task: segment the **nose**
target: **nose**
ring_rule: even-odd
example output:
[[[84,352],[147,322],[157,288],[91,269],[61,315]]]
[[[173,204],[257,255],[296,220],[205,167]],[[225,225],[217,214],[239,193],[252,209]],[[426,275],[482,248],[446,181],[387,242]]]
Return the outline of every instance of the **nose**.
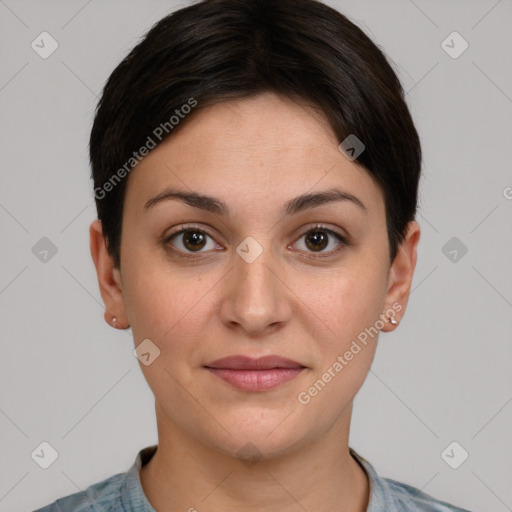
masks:
[[[286,277],[282,268],[275,259],[270,248],[263,248],[262,253],[253,261],[247,260],[235,253],[233,259],[233,267],[227,276],[227,280],[223,287],[222,303],[220,312],[223,323],[232,329],[238,329],[251,336],[261,336],[285,325],[290,320],[292,309],[291,301],[293,294],[286,282]]]

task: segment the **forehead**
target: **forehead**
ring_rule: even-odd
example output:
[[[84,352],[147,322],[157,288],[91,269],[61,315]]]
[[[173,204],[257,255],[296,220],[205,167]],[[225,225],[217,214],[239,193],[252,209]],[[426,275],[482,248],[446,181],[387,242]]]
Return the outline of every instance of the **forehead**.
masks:
[[[347,159],[339,150],[337,139],[324,116],[311,108],[275,94],[267,93],[255,97],[219,103],[196,112],[182,127],[149,153],[130,173],[125,200],[142,209],[144,202],[167,187],[178,188],[223,198],[228,202],[241,205],[259,204],[266,208],[271,201],[283,203],[289,198],[305,193],[337,187],[355,195],[372,209],[383,209],[383,198],[380,189],[367,170]]]

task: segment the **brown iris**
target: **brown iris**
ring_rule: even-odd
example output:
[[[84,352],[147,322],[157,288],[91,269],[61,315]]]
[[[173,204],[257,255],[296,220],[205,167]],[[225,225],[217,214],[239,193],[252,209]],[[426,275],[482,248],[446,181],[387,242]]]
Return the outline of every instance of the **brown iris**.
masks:
[[[199,250],[203,248],[206,242],[206,235],[200,231],[194,230],[187,230],[182,234],[184,243],[184,245],[187,249],[192,251]]]
[[[312,231],[306,238],[306,244],[310,249],[315,250],[322,250],[327,246],[328,242],[328,237],[325,232],[319,231]]]

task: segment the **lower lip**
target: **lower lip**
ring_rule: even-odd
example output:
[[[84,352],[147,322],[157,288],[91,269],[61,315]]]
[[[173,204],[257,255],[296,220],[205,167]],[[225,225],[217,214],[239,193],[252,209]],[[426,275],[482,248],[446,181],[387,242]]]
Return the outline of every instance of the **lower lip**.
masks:
[[[206,368],[211,372],[226,382],[239,389],[247,391],[263,391],[271,389],[291,380],[301,373],[305,368],[276,368],[265,370],[240,370],[217,368]]]

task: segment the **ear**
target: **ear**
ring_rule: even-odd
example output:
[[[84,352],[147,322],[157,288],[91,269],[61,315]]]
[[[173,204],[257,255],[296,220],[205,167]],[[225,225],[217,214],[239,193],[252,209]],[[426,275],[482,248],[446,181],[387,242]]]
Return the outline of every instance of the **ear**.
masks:
[[[398,248],[396,256],[390,268],[389,272],[388,285],[385,300],[385,311],[383,314],[388,317],[394,313],[394,316],[399,323],[403,316],[407,305],[412,281],[417,258],[417,248],[420,236],[420,225],[415,221],[411,221],[408,225],[406,235],[403,241]],[[387,332],[394,330],[397,326],[387,321],[382,331]]]
[[[113,258],[108,252],[100,220],[97,219],[91,223],[89,230],[90,236],[90,246],[91,254],[96,270],[101,295],[105,304],[106,310],[104,314],[105,321],[113,327],[125,329],[129,327],[129,323],[126,314],[120,272],[115,266]],[[117,321],[115,325],[111,319],[116,316]]]

